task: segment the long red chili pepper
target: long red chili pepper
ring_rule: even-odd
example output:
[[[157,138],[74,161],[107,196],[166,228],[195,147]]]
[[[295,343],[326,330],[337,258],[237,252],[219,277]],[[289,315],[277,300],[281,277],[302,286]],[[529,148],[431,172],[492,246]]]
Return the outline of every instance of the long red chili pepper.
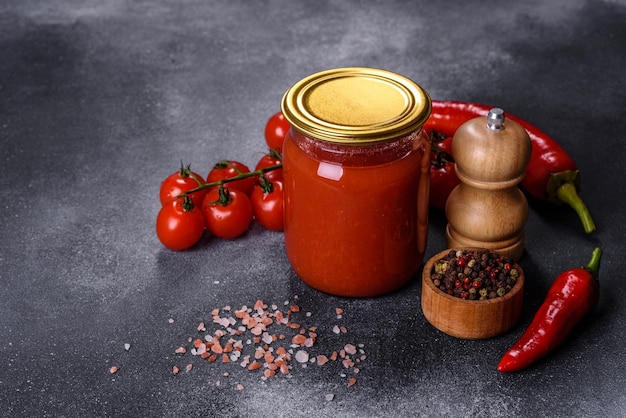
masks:
[[[568,270],[560,274],[551,286],[543,303],[535,315],[530,325],[520,338],[505,354],[499,362],[497,369],[502,372],[511,372],[520,370],[541,359],[565,341],[574,327],[579,323],[581,319],[594,309],[599,297],[599,284],[597,278],[602,252],[600,248],[594,248],[590,262],[587,266]]]
[[[508,118],[522,125],[528,133],[532,143],[532,150],[531,155],[522,184],[525,190],[531,195],[538,199],[555,203],[567,203],[576,211],[587,234],[595,230],[595,224],[587,207],[578,194],[580,183],[580,173],[574,161],[561,146],[548,135],[535,126],[522,119],[507,113]],[[473,118],[487,115],[492,107],[481,104],[456,101],[441,101],[433,100],[431,116],[425,124],[424,129],[429,133],[434,131],[442,133],[452,137],[460,125]]]

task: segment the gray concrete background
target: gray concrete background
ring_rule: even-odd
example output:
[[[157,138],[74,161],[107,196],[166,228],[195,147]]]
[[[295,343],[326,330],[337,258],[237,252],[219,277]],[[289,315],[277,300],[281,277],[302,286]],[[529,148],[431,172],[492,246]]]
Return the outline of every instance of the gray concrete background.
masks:
[[[326,417],[483,416],[625,416],[625,357],[624,208],[623,144],[626,73],[626,4],[622,1],[577,0],[501,2],[429,1],[196,1],[58,1],[7,0],[0,7],[0,416],[86,417],[91,416],[322,416]],[[242,238],[229,242],[207,237],[191,251],[176,254],[161,247],[154,232],[160,182],[184,161],[204,175],[218,159],[233,158],[253,166],[264,150],[263,127],[289,85],[318,70],[346,66],[371,66],[395,71],[416,80],[436,99],[475,101],[500,107],[535,124],[558,140],[578,163],[583,175],[583,195],[599,227],[587,237],[572,210],[531,201],[526,253],[521,261],[528,278],[521,323],[505,335],[484,341],[462,341],[432,329],[421,314],[419,281],[385,297],[351,300],[324,295],[302,284],[291,270],[284,254],[282,234],[269,232],[256,225]],[[199,321],[210,322],[212,308],[251,306],[258,299],[281,306],[286,299],[303,307],[303,322],[320,327],[316,352],[329,352],[344,343],[362,343],[367,357],[359,366],[358,383],[350,388],[339,364],[296,366],[290,377],[266,381],[236,365],[212,364],[174,355],[174,349],[196,335]],[[498,374],[496,362],[529,323],[553,278],[564,269],[586,263],[596,244],[605,250],[601,273],[602,295],[596,312],[561,350],[520,374]],[[444,248],[444,215],[432,212],[427,257]],[[171,367],[192,362],[195,369],[173,376]],[[337,337],[332,326],[345,325],[349,333]],[[342,319],[335,317],[336,306],[346,309]],[[112,365],[121,367],[115,375],[108,374]]]

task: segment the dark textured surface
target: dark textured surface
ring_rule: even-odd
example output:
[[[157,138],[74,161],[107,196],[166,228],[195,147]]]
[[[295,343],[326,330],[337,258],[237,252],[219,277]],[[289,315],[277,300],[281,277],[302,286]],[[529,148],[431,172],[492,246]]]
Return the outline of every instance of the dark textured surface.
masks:
[[[623,143],[626,76],[626,4],[622,1],[480,2],[398,1],[49,1],[9,0],[0,5],[0,416],[385,416],[624,416],[626,408],[625,336],[624,209]],[[264,150],[263,127],[288,86],[314,71],[343,66],[371,66],[392,70],[416,80],[435,98],[474,101],[500,106],[551,133],[574,157],[583,173],[583,193],[599,229],[587,237],[571,209],[531,202],[526,252],[521,262],[527,274],[524,314],[518,326],[504,335],[485,341],[462,341],[440,333],[427,324],[419,308],[421,286],[417,280],[399,292],[379,298],[350,300],[327,296],[308,288],[294,276],[284,254],[282,234],[268,232],[255,225],[243,238],[228,242],[209,237],[191,251],[177,254],[163,249],[154,233],[160,182],[184,160],[204,175],[217,159],[232,158],[253,165]],[[366,354],[355,386],[347,388],[340,365],[295,367],[290,377],[266,381],[236,365],[211,364],[173,354],[204,320],[209,328],[212,308],[251,306],[258,299],[282,306],[285,299],[303,306],[303,322],[320,327],[315,351],[328,352],[347,342],[362,343]],[[502,375],[495,370],[498,359],[528,324],[553,278],[561,271],[586,262],[596,244],[605,248],[601,274],[602,295],[596,312],[564,347],[521,374]],[[444,248],[444,216],[432,213],[427,256]],[[192,362],[195,369],[173,376],[171,368]],[[337,337],[331,330],[335,324],[345,325],[349,333]],[[335,306],[345,308],[343,319],[336,319]],[[117,375],[108,374],[112,364],[121,367]]]

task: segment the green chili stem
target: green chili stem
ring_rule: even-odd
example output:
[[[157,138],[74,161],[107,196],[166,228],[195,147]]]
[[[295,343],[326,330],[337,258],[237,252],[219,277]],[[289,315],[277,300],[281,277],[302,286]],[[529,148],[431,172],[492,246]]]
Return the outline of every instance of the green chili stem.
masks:
[[[178,197],[188,196],[190,194],[209,188],[217,186],[221,186],[227,183],[251,177],[260,176],[267,172],[282,168],[282,163],[270,166],[246,173],[241,173],[231,178],[225,179],[219,181],[208,183],[202,183],[199,179],[195,179],[200,183],[197,187],[190,190],[177,196]]]
[[[556,190],[556,197],[562,202],[566,203],[574,209],[578,215],[583,225],[585,232],[589,233],[593,232],[596,228],[595,224],[588,209],[585,204],[579,196],[573,183],[569,182],[563,182]]]
[[[592,273],[593,277],[597,279],[599,270],[602,253],[602,252],[601,248],[597,247],[592,251],[592,256],[590,261],[584,268]]]

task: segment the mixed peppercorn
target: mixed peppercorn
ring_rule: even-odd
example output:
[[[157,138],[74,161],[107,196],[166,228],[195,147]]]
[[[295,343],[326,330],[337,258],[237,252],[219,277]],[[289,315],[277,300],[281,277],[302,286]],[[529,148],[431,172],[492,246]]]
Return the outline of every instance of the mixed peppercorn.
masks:
[[[434,264],[431,277],[436,287],[452,296],[470,300],[485,300],[503,296],[513,288],[520,273],[516,265],[512,259],[501,256],[497,253],[486,250],[478,249],[476,250],[452,250],[445,256]]]

